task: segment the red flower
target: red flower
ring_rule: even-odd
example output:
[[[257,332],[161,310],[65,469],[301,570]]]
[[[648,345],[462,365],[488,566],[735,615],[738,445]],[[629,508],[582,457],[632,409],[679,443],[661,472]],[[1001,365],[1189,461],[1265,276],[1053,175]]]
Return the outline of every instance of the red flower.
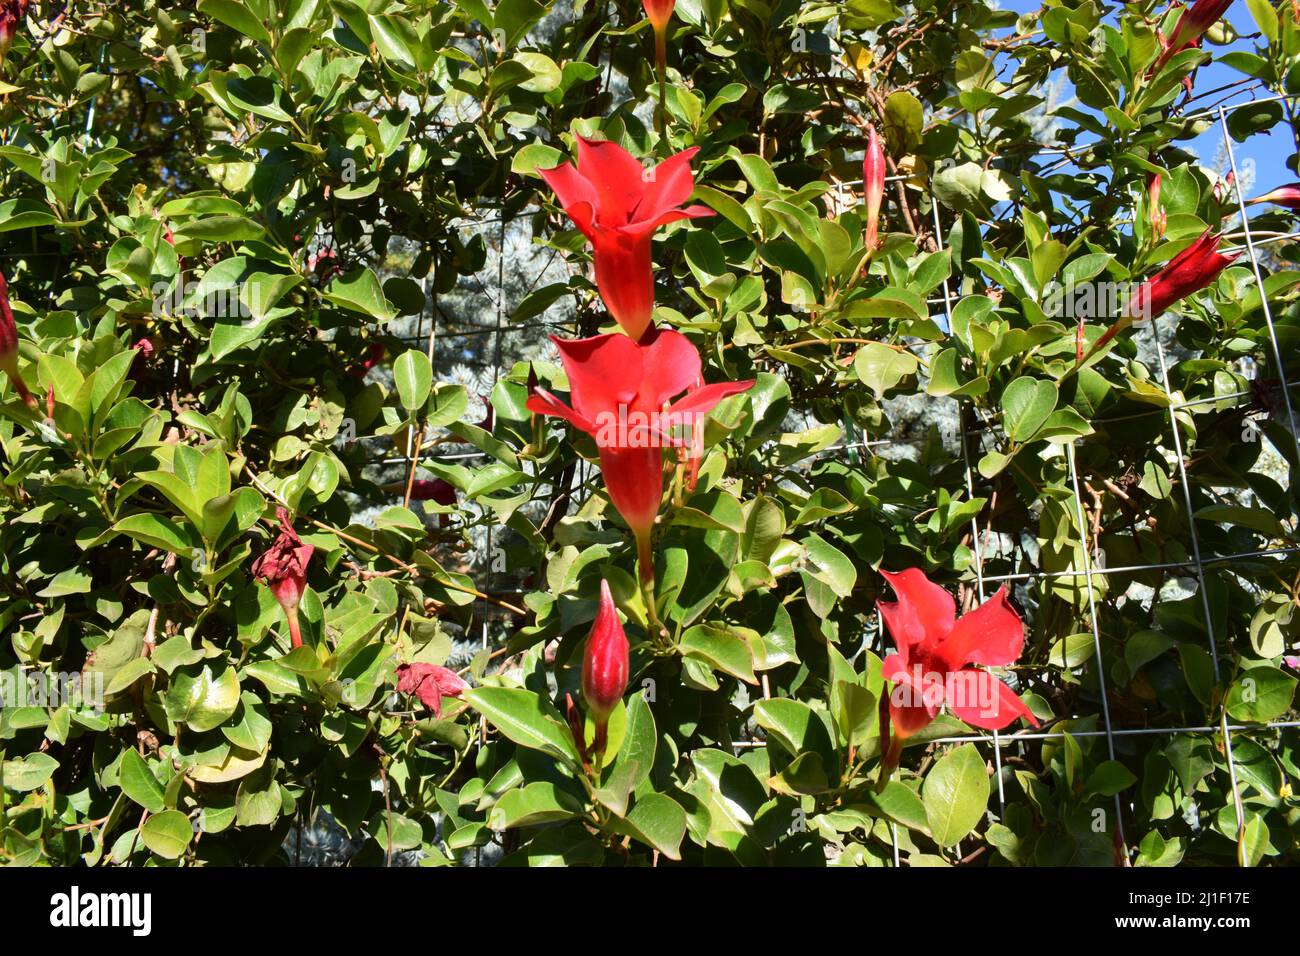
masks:
[[[459,697],[469,685],[453,671],[445,667],[424,663],[400,664],[396,671],[398,679],[397,689],[400,693],[412,694],[433,711],[435,717],[441,718],[441,697]]]
[[[1236,257],[1220,255],[1217,250],[1221,237],[1213,234],[1208,228],[1195,242],[1172,258],[1155,276],[1141,284],[1131,297],[1125,308],[1124,315],[1131,319],[1151,317],[1162,313],[1179,300],[1209,286]]]
[[[25,15],[29,0],[4,0],[0,5],[0,61],[6,55],[11,45],[19,23]]]
[[[656,32],[661,32],[666,29],[674,10],[676,0],[641,0],[647,16]]]
[[[288,511],[282,506],[277,506],[277,517],[281,525],[279,534],[265,553],[253,563],[252,575],[268,584],[287,617],[293,648],[302,645],[297,616],[298,605],[305,589],[307,568],[315,547],[302,542],[290,523]]]
[[[699,204],[680,209],[695,187],[689,161],[699,149],[691,148],[672,156],[648,171],[617,143],[578,138],[578,167],[568,163],[538,171],[555,192],[565,212],[593,245],[596,283],[607,308],[626,333],[635,340],[641,339],[651,324],[653,301],[651,241],[655,228],[685,218],[712,216],[713,211]]]
[[[724,398],[751,388],[754,380],[721,382],[698,387],[665,409],[671,399],[694,386],[702,374],[699,354],[686,338],[673,330],[655,330],[641,345],[626,336],[610,334],[575,340],[552,339],[560,352],[570,385],[570,407],[539,386],[526,403],[531,412],[561,417],[596,439],[601,467],[610,500],[636,535],[643,581],[654,575],[650,552],[650,532],[659,509],[663,483],[663,447],[679,446],[690,440],[676,433],[681,426],[691,429],[697,417],[703,417]]]
[[[368,371],[385,358],[386,348],[384,342],[371,342],[368,347],[365,360],[348,368],[346,373],[351,377],[360,379],[365,377]]]
[[[37,402],[26,386],[18,370],[18,337],[16,324],[9,300],[7,282],[4,275],[0,272],[0,367],[7,375],[21,399],[32,408],[37,408]]]
[[[588,707],[598,723],[603,723],[623,696],[627,686],[629,675],[629,645],[607,582],[602,579],[598,611],[587,640],[583,661],[582,680],[582,692]]]
[[[1203,34],[1221,18],[1231,4],[1231,0],[1196,0],[1190,7],[1184,7],[1176,22],[1173,34],[1167,41],[1163,41],[1163,49],[1153,68],[1153,72],[1157,72],[1171,58],[1179,52],[1198,44]]]
[[[870,252],[878,247],[878,220],[884,193],[886,168],[885,156],[874,126],[868,125],[868,143],[863,167],[867,222],[865,239],[866,251]]]
[[[456,488],[442,479],[419,479],[412,483],[411,492],[411,500],[432,500],[439,504],[446,506],[453,506],[457,503]]]
[[[945,702],[954,715],[971,726],[987,729],[1003,729],[1021,716],[1037,727],[1038,721],[1010,687],[977,665],[1004,666],[1014,663],[1021,653],[1024,639],[1023,622],[1008,601],[1004,587],[982,605],[959,619],[951,593],[929,581],[921,570],[911,569],[896,573],[882,572],[898,596],[898,602],[878,602],[878,608],[898,652],[885,658],[882,674],[895,685],[888,704],[895,738],[902,740],[929,725]]]
[[[1247,204],[1270,203],[1283,206],[1294,211],[1300,211],[1300,183],[1294,183],[1279,187],[1263,195],[1247,201]]]
[[[1154,276],[1142,283],[1129,299],[1119,319],[1099,337],[1088,352],[1089,356],[1096,353],[1118,333],[1140,319],[1146,319],[1159,315],[1181,299],[1210,285],[1226,267],[1236,259],[1236,255],[1225,256],[1216,252],[1221,236],[1211,234],[1208,228],[1193,244],[1177,254]]]

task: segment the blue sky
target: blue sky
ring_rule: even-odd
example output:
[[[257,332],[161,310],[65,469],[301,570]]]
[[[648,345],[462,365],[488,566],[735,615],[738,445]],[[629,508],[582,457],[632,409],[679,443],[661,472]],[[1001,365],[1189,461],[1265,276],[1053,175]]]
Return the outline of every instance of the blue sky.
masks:
[[[1253,136],[1244,143],[1233,145],[1239,168],[1246,164],[1243,160],[1253,161],[1255,172],[1254,184],[1248,186],[1247,195],[1260,195],[1274,186],[1296,181],[1298,177],[1285,164],[1294,148],[1289,129],[1285,124],[1279,124],[1273,130]],[[1221,65],[1214,63],[1199,70],[1195,78],[1195,92],[1209,91],[1243,78],[1242,74]],[[1188,144],[1199,156],[1204,165],[1211,165],[1223,138],[1221,127],[1216,124]],[[1234,2],[1228,11],[1227,18],[1238,31],[1248,35],[1255,32],[1255,25],[1244,2]],[[1042,6],[1038,0],[1001,0],[1000,7],[1022,13],[1036,11]],[[1216,57],[1232,49],[1254,50],[1255,40],[1238,40],[1228,46],[1209,46]],[[1248,86],[1228,100],[1229,104],[1249,99]],[[1215,96],[1199,102],[1198,105],[1210,105],[1222,98]],[[1064,100],[1071,96],[1068,86],[1063,95]],[[1248,185],[1251,181],[1243,169],[1243,178]]]

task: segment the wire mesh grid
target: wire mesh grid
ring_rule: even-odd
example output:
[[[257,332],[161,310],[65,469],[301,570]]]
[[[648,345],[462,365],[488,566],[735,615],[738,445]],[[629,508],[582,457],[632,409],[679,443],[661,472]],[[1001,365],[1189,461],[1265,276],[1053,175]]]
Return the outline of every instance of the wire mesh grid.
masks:
[[[1192,550],[1191,561],[1156,562],[1109,567],[1093,563],[1075,448],[1078,438],[1064,445],[1074,515],[1080,534],[1081,568],[988,574],[984,570],[989,527],[982,531],[978,515],[970,519],[976,596],[983,603],[989,586],[1017,582],[1030,584],[1065,578],[1082,578],[1087,591],[1087,623],[1096,662],[1102,726],[1098,731],[1079,728],[1068,731],[1071,737],[1103,739],[1109,759],[1116,759],[1116,739],[1193,733],[1216,734],[1222,738],[1239,834],[1244,823],[1244,811],[1232,741],[1232,734],[1300,728],[1300,720],[1272,721],[1261,724],[1231,724],[1223,706],[1217,725],[1117,727],[1108,703],[1095,579],[1154,571],[1187,571],[1196,579],[1216,685],[1222,674],[1206,582],[1206,568],[1300,552],[1300,547],[1283,547],[1220,555],[1202,555],[1178,415],[1203,405],[1239,401],[1246,405],[1252,397],[1250,390],[1187,401],[1172,389],[1158,317],[1150,323],[1150,335],[1157,357],[1168,405],[1110,421],[1164,414],[1168,419]],[[1300,460],[1300,435],[1296,431],[1291,391],[1296,385],[1288,381],[1259,262],[1259,246],[1300,238],[1300,233],[1275,234],[1259,239],[1252,233],[1227,116],[1238,108],[1279,100],[1296,100],[1294,95],[1250,98],[1183,115],[1183,119],[1217,119],[1226,145],[1241,222],[1242,245],[1223,250],[1245,252],[1258,288],[1290,431]],[[478,221],[499,226],[496,296],[482,290],[492,301],[496,319],[490,327],[461,323],[459,330],[439,329],[437,299],[426,289],[426,309],[420,312],[413,335],[397,337],[425,347],[432,363],[437,337],[492,336],[494,386],[499,373],[502,337],[507,332],[544,326],[569,334],[578,334],[574,323],[531,318],[527,324],[506,324],[504,277],[506,216]],[[927,745],[972,743],[991,748],[1000,818],[1006,810],[1002,753],[1003,748],[1064,738],[1066,730],[1002,733],[990,732],[931,738]],[[967,495],[974,497],[976,485],[969,444],[994,428],[994,423],[980,420],[976,405],[958,400],[958,432]],[[454,462],[487,457],[482,451],[428,454],[408,444],[405,455],[370,458],[367,464],[410,467],[422,461]],[[901,442],[896,437],[836,443],[818,454],[887,447]],[[945,277],[942,296],[927,299],[928,306],[940,308],[951,331],[953,306],[958,297]],[[1127,841],[1124,800],[1118,793],[1114,798],[1118,837],[1130,860],[1135,851]],[[488,558],[485,583],[488,593],[503,595],[527,593],[527,589],[498,587],[492,559]],[[937,243],[944,239],[939,207],[931,192],[932,220]],[[481,646],[487,648],[492,609],[485,605],[481,619]],[[760,735],[730,742],[735,751],[766,745]],[[890,822],[894,866],[901,865],[897,825]],[[875,647],[885,648],[883,624],[875,614]],[[587,469],[580,467],[571,490],[587,484]],[[835,184],[837,190],[861,184],[846,180]],[[493,550],[489,528],[488,554]],[[967,416],[976,421],[967,428]]]

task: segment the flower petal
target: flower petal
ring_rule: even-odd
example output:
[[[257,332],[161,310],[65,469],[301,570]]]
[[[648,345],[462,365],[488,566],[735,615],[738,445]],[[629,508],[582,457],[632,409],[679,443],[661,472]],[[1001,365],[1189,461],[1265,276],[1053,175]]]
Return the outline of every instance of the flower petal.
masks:
[[[617,416],[620,405],[630,407],[634,401],[643,376],[642,354],[636,343],[623,334],[615,333],[580,339],[551,338],[561,355],[570,384],[571,400],[574,410],[598,427],[605,416]]]
[[[701,205],[693,205],[686,208],[666,211],[653,218],[636,222],[620,227],[618,231],[623,234],[634,237],[647,235],[663,225],[686,218],[699,218],[717,215],[711,208]]]
[[[970,726],[987,730],[1002,730],[1023,716],[1033,727],[1039,726],[1039,721],[1010,687],[989,672],[975,668],[966,668],[949,676],[946,685],[946,702],[952,714]]]
[[[925,642],[939,643],[953,628],[956,616],[955,600],[947,590],[929,581],[920,569],[907,569],[896,573],[881,570],[899,599],[895,602],[878,601],[877,606],[896,647],[906,660],[911,660],[910,649]]]
[[[647,175],[649,180],[639,204],[631,218],[638,222],[655,218],[686,201],[694,190],[694,182],[690,161],[699,151],[699,147],[692,147],[674,155],[657,164]]]
[[[724,399],[730,396],[744,392],[755,384],[755,380],[741,380],[712,383],[693,390],[670,407],[669,412],[675,415],[705,415]]]
[[[581,430],[588,433],[594,433],[596,426],[589,420],[565,404],[547,390],[536,387],[533,394],[526,399],[526,407],[531,412],[561,418],[569,422]]]
[[[596,222],[600,225],[612,227],[626,224],[641,201],[647,187],[647,172],[637,160],[617,143],[606,140],[593,140],[578,136],[578,171],[592,185],[598,197]]]
[[[675,331],[659,329],[649,333],[642,342],[642,379],[638,394],[638,407],[648,411],[657,411],[674,396],[679,395],[699,380],[701,373],[701,360],[697,349],[686,337]]]
[[[949,669],[954,671],[971,664],[994,666],[1006,666],[1016,662],[1022,650],[1024,641],[1024,625],[1019,615],[1008,600],[1005,587],[1000,587],[996,594],[956,622],[949,635],[937,649],[939,655]]]
[[[556,194],[560,205],[590,241],[594,235],[594,222],[598,214],[599,196],[594,186],[569,162],[549,169],[541,169],[537,171]]]

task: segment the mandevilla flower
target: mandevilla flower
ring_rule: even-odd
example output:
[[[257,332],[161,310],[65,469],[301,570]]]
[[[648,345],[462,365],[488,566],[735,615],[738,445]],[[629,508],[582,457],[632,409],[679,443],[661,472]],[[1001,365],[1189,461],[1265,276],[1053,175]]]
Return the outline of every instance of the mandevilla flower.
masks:
[[[882,781],[895,769],[903,741],[932,722],[944,704],[958,718],[973,727],[1002,730],[1021,716],[1036,727],[1038,721],[1012,689],[980,666],[1007,666],[1017,661],[1024,643],[1024,628],[1021,618],[1010,604],[1004,587],[973,611],[957,619],[955,601],[948,591],[932,582],[917,568],[895,573],[882,571],[899,599],[895,602],[880,601],[876,604],[898,652],[885,657],[882,673],[894,686],[887,703],[893,737],[885,757]]]
[[[32,408],[37,408],[36,398],[29,391],[18,370],[18,337],[16,324],[9,300],[7,282],[4,275],[0,272],[0,367],[7,375],[21,399]]]
[[[1231,0],[1195,0],[1190,7],[1184,7],[1180,14],[1167,47],[1160,57],[1160,66],[1178,52],[1194,44],[1216,23],[1221,19],[1231,4]]]
[[[654,30],[656,47],[656,65],[661,85],[661,93],[666,65],[666,52],[667,30],[675,5],[675,0],[642,0],[643,6]]]
[[[562,418],[594,437],[599,449],[601,469],[610,500],[636,537],[642,582],[654,580],[649,535],[658,513],[663,490],[663,447],[682,445],[686,440],[674,431],[690,427],[726,397],[743,392],[754,384],[753,380],[720,382],[697,387],[666,409],[670,399],[695,386],[701,375],[701,360],[696,348],[683,336],[674,330],[655,330],[642,344],[615,333],[574,340],[551,337],[559,351],[569,380],[571,407],[538,386],[527,400],[528,410]]]
[[[19,23],[25,15],[29,0],[5,0],[0,3],[0,62],[4,59],[11,45]]]
[[[629,678],[629,644],[607,582],[602,579],[598,611],[587,639],[583,660],[581,687],[583,695],[596,727],[596,734],[592,749],[597,753],[603,752],[607,724],[610,714],[623,697]]]
[[[436,718],[441,718],[441,698],[446,697],[459,697],[469,685],[453,671],[445,667],[424,663],[400,664],[396,671],[398,679],[397,689],[401,693],[414,695],[431,710]]]
[[[298,606],[305,588],[307,568],[315,547],[303,542],[292,527],[287,509],[278,505],[277,516],[281,526],[279,534],[265,553],[254,562],[251,569],[254,577],[262,580],[269,585],[273,594],[285,613],[290,631],[292,647],[302,646],[297,614]]]
[[[1248,200],[1247,205],[1263,203],[1270,203],[1283,206],[1294,211],[1300,211],[1300,183],[1294,183],[1278,187],[1261,196]]]
[[[640,340],[651,325],[653,305],[652,234],[659,226],[678,220],[714,215],[710,208],[698,204],[679,209],[695,188],[689,162],[699,149],[691,148],[673,155],[649,171],[617,143],[578,138],[578,166],[568,163],[538,171],[555,192],[565,212],[593,245],[596,284],[609,312],[632,340]]]
[[[866,231],[865,242],[866,250],[869,254],[878,247],[878,220],[884,193],[886,168],[884,152],[873,124],[868,126],[868,143],[863,167],[866,210]]]
[[[1150,318],[1161,314],[1178,301],[1208,286],[1215,281],[1221,272],[1235,260],[1236,256],[1225,256],[1217,252],[1221,237],[1207,228],[1194,243],[1176,255],[1152,277],[1141,284],[1128,300],[1120,317],[1092,346],[1089,355],[1096,353],[1117,334],[1138,319]]]

